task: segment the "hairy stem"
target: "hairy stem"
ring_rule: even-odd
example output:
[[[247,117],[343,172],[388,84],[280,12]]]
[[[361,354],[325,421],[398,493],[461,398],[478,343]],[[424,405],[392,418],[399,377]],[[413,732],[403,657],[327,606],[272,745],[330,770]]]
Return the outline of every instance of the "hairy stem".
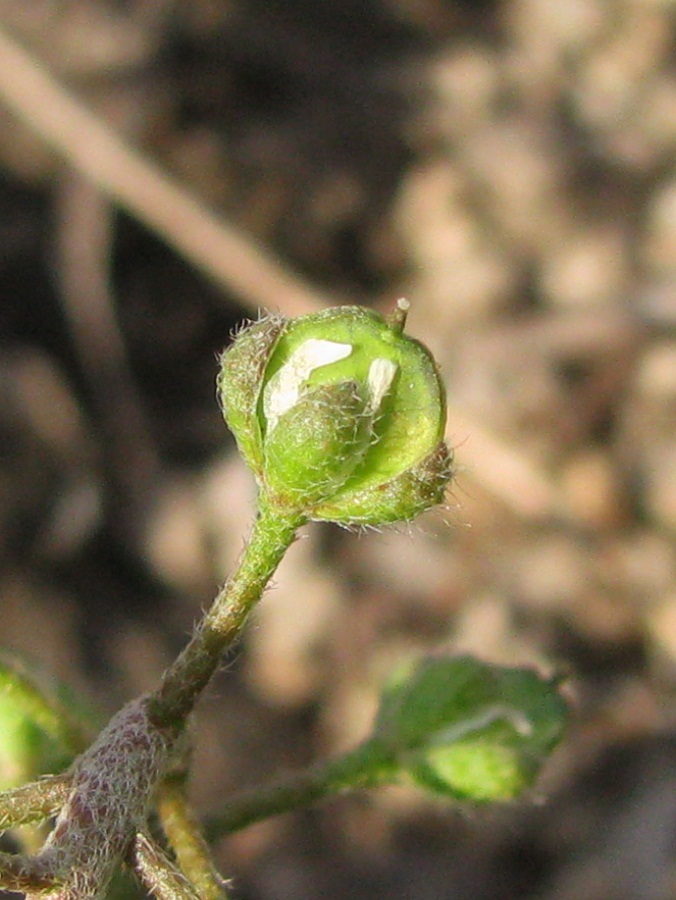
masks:
[[[67,773],[59,775],[48,776],[36,781],[13,789],[0,794],[0,830],[43,820],[54,814],[68,797],[70,790],[71,776]]]
[[[297,773],[267,787],[243,792],[230,800],[225,811],[208,819],[205,826],[206,838],[211,841],[244,828],[261,820],[306,806],[339,793],[376,786],[382,781],[380,775],[388,767],[388,761],[373,743],[367,741],[349,753],[335,759],[324,762],[308,770]]]
[[[30,863],[49,880],[61,884],[50,896],[51,900],[98,900],[103,897],[114,871],[127,852],[132,838],[145,820],[153,791],[170,766],[178,735],[165,728],[164,732],[150,722],[146,707],[147,698],[142,697],[131,702],[116,714],[89,749],[82,754],[71,769],[71,784],[68,797],[42,850]],[[37,877],[28,896],[34,897],[41,887]]]
[[[294,539],[297,530],[307,519],[297,512],[271,507],[262,496],[257,518],[235,571],[216,597],[210,610],[200,624],[188,645],[166,672],[158,689],[149,699],[149,715],[158,727],[181,727],[192,710],[196,701],[220,664],[223,653],[233,646],[240,634],[249,613],[261,597],[265,587],[284,554]]]
[[[58,880],[52,873],[49,867],[44,865],[39,858],[0,852],[0,879],[3,888],[10,891],[29,893],[36,890],[44,890],[54,887]]]
[[[135,837],[128,854],[128,860],[146,890],[158,900],[204,900],[196,887],[179,870],[159,846],[144,833],[139,832]]]

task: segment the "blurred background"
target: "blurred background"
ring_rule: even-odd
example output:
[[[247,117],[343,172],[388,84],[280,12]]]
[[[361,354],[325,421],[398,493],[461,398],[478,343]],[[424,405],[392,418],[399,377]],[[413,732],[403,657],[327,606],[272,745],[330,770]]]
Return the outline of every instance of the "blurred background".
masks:
[[[28,0],[0,0],[0,639],[67,680],[108,715],[130,697],[153,687],[239,554],[255,506],[252,481],[235,451],[214,399],[216,360],[236,324],[263,306],[292,315],[341,301],[386,310],[403,294],[413,302],[407,331],[429,343],[442,367],[449,398],[448,438],[456,453],[457,476],[447,508],[408,528],[358,535],[317,524],[292,548],[242,643],[199,708],[193,795],[201,813],[219,810],[232,792],[351,746],[367,732],[380,685],[397,661],[438,648],[568,673],[574,714],[571,732],[529,801],[493,810],[461,811],[402,788],[339,800],[248,829],[217,847],[221,870],[234,878],[238,900],[405,900],[668,900],[676,895],[676,81],[674,68],[676,3],[665,0]]]

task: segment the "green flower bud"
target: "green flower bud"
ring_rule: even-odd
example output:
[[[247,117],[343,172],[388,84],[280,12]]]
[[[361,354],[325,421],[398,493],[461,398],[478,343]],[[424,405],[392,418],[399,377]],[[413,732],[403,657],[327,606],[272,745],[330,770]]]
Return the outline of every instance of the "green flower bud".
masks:
[[[218,385],[222,411],[243,455],[268,499],[305,512],[309,518],[351,524],[380,524],[409,518],[442,501],[451,475],[450,453],[444,442],[445,396],[436,366],[426,347],[402,333],[407,304],[401,300],[396,312],[388,319],[360,307],[340,307],[290,320],[266,319],[243,331],[223,355]]]
[[[396,763],[400,772],[419,785],[435,792],[480,802],[512,799],[530,786],[553,748],[562,738],[567,718],[567,707],[554,682],[529,669],[515,669],[489,665],[469,657],[428,658],[394,682],[383,697],[375,726],[374,739]]]

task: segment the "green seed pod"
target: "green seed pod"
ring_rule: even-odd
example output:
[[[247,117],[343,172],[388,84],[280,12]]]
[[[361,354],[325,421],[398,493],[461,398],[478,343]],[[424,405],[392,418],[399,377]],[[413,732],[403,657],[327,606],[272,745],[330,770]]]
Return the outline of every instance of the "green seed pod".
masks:
[[[436,365],[425,347],[402,333],[407,304],[402,300],[391,319],[359,307],[340,307],[290,320],[266,319],[241,333],[223,356],[218,385],[224,416],[268,500],[303,511],[309,518],[349,524],[380,524],[409,518],[442,501],[451,475],[450,453],[443,441],[446,401]]]
[[[515,669],[489,665],[469,657],[439,657],[428,659],[398,678],[384,695],[375,726],[374,739],[396,759],[399,772],[421,786],[440,794],[481,802],[512,799],[530,786],[555,745],[561,740],[567,720],[567,707],[555,682],[529,669]]]

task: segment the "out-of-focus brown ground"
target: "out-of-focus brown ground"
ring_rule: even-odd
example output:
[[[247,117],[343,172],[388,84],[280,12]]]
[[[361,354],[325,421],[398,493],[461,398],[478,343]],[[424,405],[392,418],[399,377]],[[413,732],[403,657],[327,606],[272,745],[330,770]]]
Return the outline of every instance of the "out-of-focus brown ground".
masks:
[[[385,309],[401,294],[414,301],[408,330],[434,348],[446,377],[458,474],[448,510],[410,529],[357,536],[314,525],[288,555],[245,640],[198,711],[194,796],[201,811],[218,810],[233,791],[352,745],[367,730],[379,685],[397,660],[434,648],[469,650],[485,658],[568,670],[575,709],[572,729],[530,802],[492,811],[457,811],[402,788],[349,798],[257,826],[222,844],[218,857],[242,900],[405,900],[668,900],[676,895],[676,553],[676,79],[673,68],[675,4],[669,0],[448,2],[441,0],[226,0],[102,2],[0,0],[0,26],[16,37],[70,89],[205,203],[265,245],[324,294]],[[2,644],[31,653],[111,713],[127,698],[153,686],[235,560],[252,514],[253,489],[214,403],[215,356],[247,309],[247,299],[218,288],[129,216],[121,215],[0,103],[0,615]]]

